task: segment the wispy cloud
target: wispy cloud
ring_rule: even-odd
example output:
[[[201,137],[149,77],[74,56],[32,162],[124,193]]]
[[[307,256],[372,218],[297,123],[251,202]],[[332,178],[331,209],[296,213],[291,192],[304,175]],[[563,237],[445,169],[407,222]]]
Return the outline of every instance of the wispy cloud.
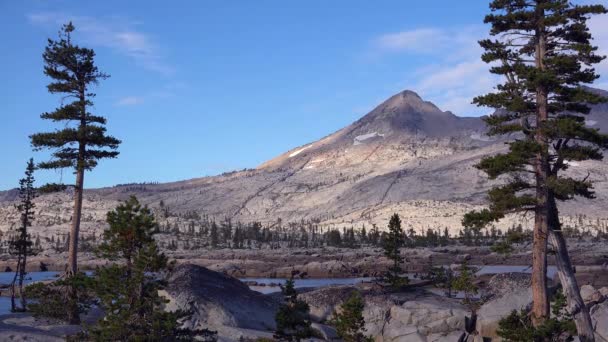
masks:
[[[479,40],[487,37],[488,27],[474,26],[447,28],[421,28],[385,34],[378,37],[372,43],[376,54],[381,55],[398,53],[413,56],[423,56],[428,59],[429,63],[418,68],[398,85],[402,88],[409,88],[420,93],[423,97],[435,103],[444,110],[450,110],[460,115],[481,115],[491,113],[493,109],[477,107],[471,103],[474,97],[491,91],[502,80],[499,76],[489,73],[489,66],[481,60],[482,49],[478,45]],[[589,24],[591,32],[595,38],[594,44],[599,46],[599,52],[604,55],[608,55],[608,22],[605,18],[594,17]],[[608,61],[604,60],[596,69],[603,77],[608,77]],[[602,78],[594,85],[605,88],[608,84],[608,80]]]
[[[601,17],[597,16],[592,18],[589,22],[589,27],[592,34],[594,38],[593,44],[598,46],[598,53],[605,56],[608,55],[608,21],[606,17]],[[603,89],[608,90],[608,59],[604,59],[601,63],[596,66],[596,70],[602,76],[598,81],[598,87],[601,87]]]
[[[138,105],[149,102],[153,102],[160,99],[162,100],[172,98],[178,96],[179,92],[183,91],[189,88],[187,86],[184,82],[171,82],[162,86],[155,90],[148,91],[136,96],[126,96],[118,99],[115,103],[115,105],[120,106],[131,106]]]
[[[377,53],[382,54],[393,54],[397,53],[414,56],[424,56],[428,58],[430,64],[422,65],[409,75],[408,79],[403,81],[400,87],[410,88],[435,103],[444,110],[450,110],[460,115],[480,115],[490,113],[489,109],[477,107],[471,103],[475,96],[491,91],[497,79],[488,72],[489,67],[480,60],[481,49],[476,42],[483,37],[480,33],[488,30],[476,25],[456,28],[425,28],[385,34],[377,38],[373,43]]]
[[[445,36],[441,30],[433,28],[421,28],[407,31],[385,34],[377,38],[376,42],[379,48],[388,51],[397,51],[401,52],[406,51],[422,53],[432,53],[436,46],[445,43]]]
[[[56,12],[41,12],[29,14],[27,17],[32,24],[48,26],[52,25],[57,27],[71,20],[76,27],[80,38],[84,41],[94,46],[99,46],[111,49],[130,58],[138,65],[144,68],[166,75],[170,75],[174,73],[174,68],[165,61],[158,46],[148,34],[139,31],[135,29],[136,23],[115,18],[102,19],[85,16],[77,16]]]
[[[141,104],[144,102],[144,98],[139,96],[129,96],[121,98],[116,102],[116,105],[121,106],[131,106]]]

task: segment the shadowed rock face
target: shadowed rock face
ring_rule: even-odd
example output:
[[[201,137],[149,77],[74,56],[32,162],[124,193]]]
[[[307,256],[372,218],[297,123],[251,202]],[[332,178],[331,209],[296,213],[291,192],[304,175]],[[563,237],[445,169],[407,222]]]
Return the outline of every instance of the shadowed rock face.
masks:
[[[293,149],[253,169],[171,183],[122,186],[86,190],[83,223],[85,233],[99,232],[103,227],[106,211],[133,194],[146,204],[157,209],[161,201],[175,213],[194,212],[220,220],[231,217],[232,221],[274,223],[280,218],[283,222],[315,220],[321,225],[369,227],[374,224],[383,229],[392,213],[398,213],[407,220],[407,224],[418,230],[447,227],[453,235],[458,232],[463,213],[484,204],[486,191],[492,184],[483,173],[473,167],[481,158],[505,150],[504,142],[484,135],[484,122],[479,118],[463,118],[438,108],[411,91],[405,91],[391,97],[359,120],[344,128],[319,140]],[[578,219],[574,215],[586,215],[591,225],[598,218],[603,219],[608,202],[608,164],[599,160],[573,164],[569,171],[572,176],[583,178],[590,172],[589,179],[595,182],[596,200],[576,200],[560,206],[565,225]],[[32,229],[39,230],[43,237],[67,232],[71,213],[71,195],[67,193],[43,196],[37,200],[37,218]],[[16,191],[0,192],[0,231],[7,231],[19,219],[13,205]],[[608,130],[608,104],[595,105],[588,119],[589,126]],[[508,218],[497,225],[499,229],[521,223],[521,218]]]
[[[175,309],[190,310],[194,313],[189,323],[192,327],[223,331],[235,328],[265,331],[272,331],[275,327],[275,315],[278,305],[274,300],[250,289],[240,281],[234,278],[212,271],[200,266],[186,264],[178,266],[168,277],[168,286],[166,290],[167,296],[170,300],[169,309]]]
[[[424,101],[419,95],[412,91],[407,90],[393,96],[352,125],[351,135],[360,135],[367,131],[377,131],[387,135],[401,133],[440,137],[457,136],[471,131],[484,130],[484,122],[479,118],[465,118],[459,117],[448,111],[444,112],[430,102]]]

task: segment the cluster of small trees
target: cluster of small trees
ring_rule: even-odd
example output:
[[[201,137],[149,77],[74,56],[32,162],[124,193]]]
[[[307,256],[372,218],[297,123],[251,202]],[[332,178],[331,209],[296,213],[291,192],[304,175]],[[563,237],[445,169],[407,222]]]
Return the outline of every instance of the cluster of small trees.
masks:
[[[299,341],[303,339],[314,337],[317,333],[311,326],[310,309],[307,303],[299,299],[293,279],[288,279],[285,284],[281,286],[282,298],[282,302],[275,316],[276,326],[275,339],[282,341]],[[334,326],[339,337],[346,342],[372,342],[373,338],[365,335],[365,323],[363,315],[364,306],[365,306],[364,300],[359,291],[355,290],[351,294],[341,305],[338,310],[334,313],[329,323]]]

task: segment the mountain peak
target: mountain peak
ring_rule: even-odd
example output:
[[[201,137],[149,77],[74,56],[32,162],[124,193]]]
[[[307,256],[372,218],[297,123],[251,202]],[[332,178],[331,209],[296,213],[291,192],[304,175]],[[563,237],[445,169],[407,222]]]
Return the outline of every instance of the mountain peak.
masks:
[[[401,107],[405,106],[416,107],[420,107],[426,104],[430,104],[434,109],[438,108],[431,103],[426,101],[425,101],[415,92],[411,90],[405,90],[392,96],[377,107]]]
[[[362,134],[366,131],[376,131],[385,135],[398,134],[420,134],[428,136],[451,136],[457,131],[473,129],[477,129],[479,125],[468,120],[458,117],[451,112],[446,112],[442,111],[434,104],[421,98],[417,93],[411,90],[405,90],[392,96],[355,123],[352,132],[358,135]]]

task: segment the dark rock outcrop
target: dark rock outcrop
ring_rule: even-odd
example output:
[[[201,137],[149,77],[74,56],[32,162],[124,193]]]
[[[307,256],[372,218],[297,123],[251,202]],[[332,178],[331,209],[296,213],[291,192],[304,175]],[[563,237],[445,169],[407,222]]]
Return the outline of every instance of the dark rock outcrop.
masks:
[[[187,326],[197,328],[206,328],[217,331],[219,335],[238,340],[239,337],[264,336],[275,329],[275,315],[278,305],[276,301],[269,297],[251,290],[239,280],[197,265],[185,264],[177,266],[168,278],[168,285],[163,294],[170,300],[167,309],[172,310],[179,309],[192,311],[193,315],[189,322],[186,322]]]

